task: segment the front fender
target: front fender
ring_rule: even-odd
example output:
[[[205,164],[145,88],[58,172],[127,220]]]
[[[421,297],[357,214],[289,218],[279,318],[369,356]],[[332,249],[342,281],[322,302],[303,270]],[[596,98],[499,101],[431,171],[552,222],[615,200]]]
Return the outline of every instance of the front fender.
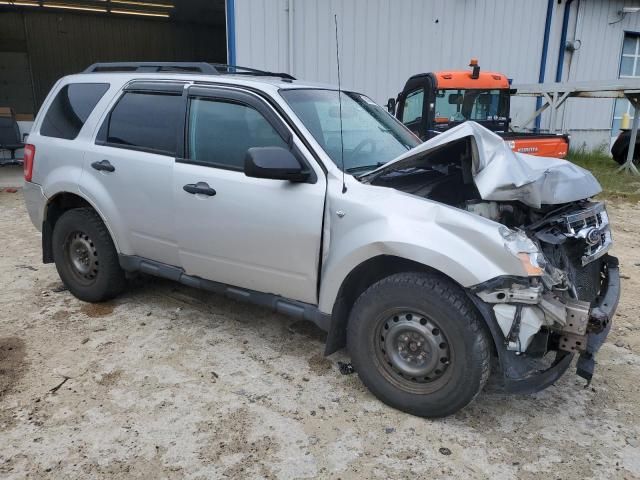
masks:
[[[341,211],[342,217],[329,214],[329,252],[323,263],[319,301],[320,310],[327,313],[331,312],[341,286],[349,273],[360,264],[374,257],[385,255],[398,257],[416,262],[441,272],[451,278],[464,287],[468,287],[502,275],[526,276],[522,263],[505,249],[503,239],[498,230],[500,224],[446,205],[405,194],[389,189],[362,185],[361,189],[371,189],[364,202],[360,202],[355,192],[349,199],[342,197],[330,202],[329,209]]]

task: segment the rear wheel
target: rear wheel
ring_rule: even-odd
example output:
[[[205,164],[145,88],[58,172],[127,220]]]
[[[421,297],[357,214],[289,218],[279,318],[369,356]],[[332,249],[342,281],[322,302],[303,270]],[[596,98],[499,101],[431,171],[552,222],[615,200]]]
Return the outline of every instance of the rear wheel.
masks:
[[[80,208],[67,211],[59,218],[55,225],[52,238],[53,244],[53,255],[57,270],[63,282],[72,294],[83,301],[92,302],[99,302],[113,298],[121,292],[125,285],[125,277],[124,272],[120,267],[116,250],[106,227],[95,211],[88,208]]]
[[[401,273],[386,278],[373,285],[360,296],[353,308],[349,320],[347,341],[354,368],[367,387],[379,398],[390,406],[406,412],[425,417],[439,417],[451,414],[467,405],[481,390],[488,379],[490,368],[490,344],[478,313],[461,289],[449,280],[436,274],[416,273]]]

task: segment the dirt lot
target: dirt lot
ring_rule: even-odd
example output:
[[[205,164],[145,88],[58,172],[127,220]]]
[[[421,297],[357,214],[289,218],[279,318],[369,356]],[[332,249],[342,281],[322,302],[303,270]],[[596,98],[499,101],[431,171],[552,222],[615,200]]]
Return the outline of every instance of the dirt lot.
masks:
[[[623,297],[610,338],[598,357],[599,364],[592,387],[585,389],[583,381],[569,373],[550,389],[532,396],[509,396],[484,392],[472,405],[453,417],[434,421],[409,416],[386,407],[365,390],[356,375],[340,375],[336,361],[346,359],[344,352],[323,358],[323,334],[311,326],[270,312],[157,279],[137,280],[125,295],[110,303],[95,305],[80,302],[64,290],[53,266],[40,264],[40,236],[26,216],[20,192],[0,194],[0,478],[142,477],[147,478],[409,478],[640,478],[640,321],[640,213],[636,205],[610,205],[624,281]]]

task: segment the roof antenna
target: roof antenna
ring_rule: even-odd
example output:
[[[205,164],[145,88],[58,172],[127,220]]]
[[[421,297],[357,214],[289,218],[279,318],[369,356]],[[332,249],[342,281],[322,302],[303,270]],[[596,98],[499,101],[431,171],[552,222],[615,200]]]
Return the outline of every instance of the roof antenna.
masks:
[[[345,181],[344,147],[343,134],[342,104],[341,100],[342,96],[341,84],[339,51],[338,30],[337,14],[334,14],[335,33],[336,43],[336,58],[337,62],[338,84],[339,113],[340,123],[340,132],[341,154],[342,176],[342,194],[346,193],[347,189]]]

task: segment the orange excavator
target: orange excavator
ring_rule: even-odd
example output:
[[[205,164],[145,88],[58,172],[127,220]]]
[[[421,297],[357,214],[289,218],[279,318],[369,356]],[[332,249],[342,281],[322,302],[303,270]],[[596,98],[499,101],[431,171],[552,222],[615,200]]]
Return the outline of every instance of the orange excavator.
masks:
[[[430,72],[411,76],[396,99],[389,99],[387,106],[389,111],[424,141],[465,121],[472,120],[500,135],[513,151],[517,152],[549,157],[564,158],[569,151],[569,136],[561,134],[545,134],[514,132],[510,131],[510,104],[511,90],[509,80],[504,74],[492,72],[481,72],[477,59],[472,59],[470,63],[471,70]]]

